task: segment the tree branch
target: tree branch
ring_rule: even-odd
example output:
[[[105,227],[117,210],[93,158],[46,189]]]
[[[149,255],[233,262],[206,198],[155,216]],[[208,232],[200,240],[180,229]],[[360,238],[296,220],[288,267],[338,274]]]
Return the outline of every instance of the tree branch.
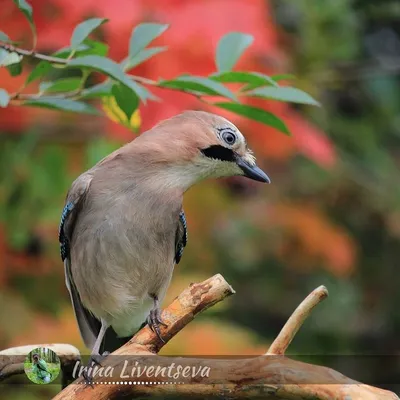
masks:
[[[126,344],[113,353],[114,355],[135,354],[136,349],[140,346],[140,351],[145,350],[154,354],[158,353],[161,348],[200,313],[231,295],[235,293],[233,289],[219,273],[200,283],[193,283],[180,294],[167,308],[163,310],[161,318],[167,325],[167,327],[160,327],[161,335],[164,341],[164,344],[153,331],[147,325],[142,329]]]
[[[0,42],[0,49],[3,49],[7,51],[16,53],[20,55],[30,57],[35,59],[42,60],[61,65],[68,65],[70,59],[65,59],[57,57],[45,55],[32,50],[27,50],[19,48],[7,43]],[[135,75],[129,74],[126,76],[139,83],[147,85],[160,87],[160,88],[178,91],[194,96],[200,101],[207,104],[213,105],[198,94],[197,94],[184,89],[172,88],[158,86],[158,82],[152,79]],[[33,100],[41,98],[43,95],[39,93],[35,94],[22,94],[18,92],[10,94],[10,104],[19,105],[27,100]],[[74,92],[64,93],[57,95],[52,95],[51,98],[79,98],[80,91],[72,91]]]
[[[16,47],[10,44],[4,43],[0,43],[0,48],[1,48],[7,51],[16,53],[20,55],[29,57],[44,61],[49,61],[47,62],[63,65],[68,64],[68,60],[57,57],[45,55],[37,52],[33,50],[27,50]]]
[[[202,397],[222,397],[231,399],[257,397],[283,399],[392,400],[399,399],[394,393],[357,382],[329,368],[304,363],[292,360],[282,355],[298,330],[313,308],[328,295],[326,288],[322,286],[312,292],[293,313],[270,348],[267,355],[248,358],[224,359],[202,358],[161,357],[156,354],[164,344],[147,326],[138,332],[130,341],[104,360],[101,369],[112,370],[112,376],[104,377],[94,375],[95,385],[91,388],[80,377],[56,396],[54,400],[65,400],[114,399],[123,397],[136,398],[158,395],[178,395],[195,398]],[[161,328],[162,337],[167,342],[189,323],[199,313],[235,292],[220,274],[201,283],[192,284],[179,295],[162,313],[162,318],[169,326]],[[0,353],[0,371],[4,377],[23,372],[23,361],[28,352],[39,345],[34,345],[8,349]],[[139,378],[131,373],[139,365],[143,372],[158,368],[167,371],[173,364],[182,368],[188,367],[191,371],[209,371],[208,374],[175,377],[142,373]],[[40,345],[55,350],[64,364],[69,360],[69,370],[72,363],[79,359],[79,352],[74,347],[67,345]],[[7,356],[13,354],[13,362],[7,364]],[[62,348],[58,346],[70,346]]]
[[[277,337],[272,344],[266,354],[269,355],[283,355],[298,331],[312,311],[314,307],[324,300],[328,296],[328,292],[325,286],[320,286],[307,296],[307,297],[297,308],[293,313],[284,326]]]
[[[215,359],[171,357],[164,357],[155,355],[164,345],[150,329],[146,326],[133,337],[130,341],[104,360],[102,367],[113,372],[111,377],[95,377],[95,385],[90,387],[80,378],[57,395],[54,400],[76,400],[130,398],[138,398],[150,395],[179,395],[187,397],[222,397],[231,399],[255,397],[287,399],[302,399],[373,400],[399,399],[394,393],[359,383],[329,368],[308,364],[292,360],[281,355],[267,355],[242,359]],[[217,275],[201,283],[191,285],[163,311],[162,318],[169,325],[160,329],[166,343],[198,314],[234,292],[221,275]],[[293,314],[269,350],[283,353],[299,328],[314,306],[327,296],[327,290],[322,286],[309,295]],[[160,375],[149,376],[143,373],[140,377],[129,375],[138,364],[144,372],[154,368],[167,369],[174,363],[184,368],[188,367],[197,371],[209,369],[209,375],[173,378]]]

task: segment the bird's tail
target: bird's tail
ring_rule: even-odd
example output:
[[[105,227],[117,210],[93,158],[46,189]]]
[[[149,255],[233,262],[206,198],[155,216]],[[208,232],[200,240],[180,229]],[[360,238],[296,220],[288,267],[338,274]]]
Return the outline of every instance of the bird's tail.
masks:
[[[124,337],[119,337],[115,332],[111,326],[107,330],[103,340],[102,345],[100,350],[100,354],[104,353],[105,352],[113,352],[125,344],[131,339],[134,334],[130,336]],[[144,322],[138,330],[138,331],[144,327],[147,323],[148,322]]]
[[[132,336],[126,337],[118,337],[112,327],[109,327],[107,330],[102,343],[100,354],[105,353],[103,352],[108,352],[110,353],[116,350],[130,340]]]

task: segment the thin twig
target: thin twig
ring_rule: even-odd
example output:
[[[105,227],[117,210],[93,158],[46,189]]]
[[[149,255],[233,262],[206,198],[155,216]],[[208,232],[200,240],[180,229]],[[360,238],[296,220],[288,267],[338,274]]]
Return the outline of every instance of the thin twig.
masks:
[[[328,292],[325,286],[320,286],[309,294],[305,300],[298,306],[286,323],[268,350],[267,355],[284,355],[286,350],[292,341],[294,337],[304,322],[311,312],[313,308],[326,298],[328,296]]]
[[[158,82],[154,80],[147,78],[135,75],[128,74],[127,76],[133,80],[140,83],[145,84],[156,86],[158,85]]]
[[[27,50],[16,47],[10,44],[4,43],[0,43],[0,48],[10,52],[16,53],[20,55],[34,58],[39,60],[46,61],[52,63],[64,65],[68,64],[68,61],[64,59],[57,57],[45,55],[32,50]]]
[[[155,86],[164,89],[172,90],[181,92],[182,93],[188,94],[195,97],[201,102],[208,105],[214,105],[214,104],[204,99],[200,94],[192,92],[183,88],[168,87],[160,85],[159,84],[160,82],[147,78],[135,75],[128,74],[128,78],[129,77],[135,81],[144,84]],[[236,93],[239,95],[242,93]]]
[[[53,94],[49,95],[46,93],[31,94],[15,93],[10,94],[10,99],[12,100],[21,101],[34,100],[39,99],[43,97],[60,98],[62,99],[67,98],[76,98],[81,93],[82,89],[78,89],[73,91],[67,92],[60,94]]]

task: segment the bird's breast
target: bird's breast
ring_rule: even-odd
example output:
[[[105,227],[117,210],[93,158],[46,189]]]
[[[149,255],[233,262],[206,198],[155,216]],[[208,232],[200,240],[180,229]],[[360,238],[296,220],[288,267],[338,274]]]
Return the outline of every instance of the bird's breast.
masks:
[[[114,319],[127,314],[143,313],[144,302],[148,302],[149,294],[157,294],[162,301],[173,272],[175,252],[175,236],[181,204],[173,204],[154,199],[146,200],[139,196],[120,195],[115,197],[91,202],[89,211],[78,220],[75,228],[71,250],[73,277],[84,305],[97,316],[107,319]]]

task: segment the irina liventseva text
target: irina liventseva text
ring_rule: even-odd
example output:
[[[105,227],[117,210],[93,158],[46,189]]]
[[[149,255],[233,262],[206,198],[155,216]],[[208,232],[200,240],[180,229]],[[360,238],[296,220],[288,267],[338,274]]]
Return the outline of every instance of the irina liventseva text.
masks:
[[[173,362],[168,366],[156,366],[142,365],[137,361],[135,361],[134,365],[130,366],[128,360],[125,360],[120,373],[116,376],[114,373],[114,367],[109,366],[105,367],[101,366],[94,366],[89,368],[82,366],[79,361],[75,365],[73,371],[73,378],[77,378],[81,376],[85,370],[92,370],[92,377],[121,378],[119,379],[130,378],[142,378],[140,377],[154,378],[161,377],[176,380],[183,378],[209,377],[210,371],[210,367],[206,366],[186,366],[177,364]]]

